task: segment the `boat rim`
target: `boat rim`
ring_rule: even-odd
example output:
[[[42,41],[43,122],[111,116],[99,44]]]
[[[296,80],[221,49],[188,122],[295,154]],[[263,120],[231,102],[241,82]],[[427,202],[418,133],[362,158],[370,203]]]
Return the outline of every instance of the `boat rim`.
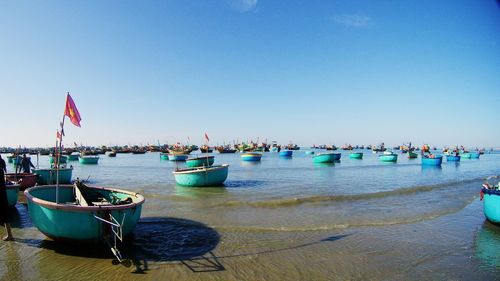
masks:
[[[214,158],[214,156],[200,156],[202,157],[189,158],[185,161],[193,161],[207,159]]]
[[[35,168],[37,169],[32,169],[32,171],[56,171],[57,169],[53,168]],[[70,168],[57,168],[59,169],[58,170],[62,171],[60,170],[73,170],[73,167],[68,167]]]
[[[262,156],[262,153],[254,152],[246,152],[241,155],[242,157],[245,156]]]
[[[127,209],[135,207],[142,205],[146,201],[143,195],[129,191],[118,189],[113,188],[99,187],[89,186],[89,188],[101,190],[113,191],[117,192],[122,193],[136,197],[140,201],[122,205],[82,206],[57,203],[41,199],[33,196],[29,192],[33,190],[46,189],[52,189],[56,187],[55,185],[43,185],[29,188],[24,191],[24,193],[26,200],[41,206],[51,209],[73,211],[79,211],[83,212],[92,211],[118,210]],[[73,185],[61,185],[58,187],[67,188],[73,188]]]
[[[218,165],[207,167],[197,167],[181,169],[174,171],[173,170],[173,174],[189,174],[195,172],[204,172],[214,170],[222,169],[230,166],[228,165],[230,164],[220,164],[222,165]]]

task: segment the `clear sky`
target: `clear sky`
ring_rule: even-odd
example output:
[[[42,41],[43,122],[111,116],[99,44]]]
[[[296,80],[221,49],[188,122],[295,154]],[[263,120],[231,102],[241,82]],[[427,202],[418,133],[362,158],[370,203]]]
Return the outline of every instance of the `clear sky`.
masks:
[[[222,0],[190,1],[181,0],[131,1],[113,0],[79,1],[0,1],[0,93],[1,105],[0,146],[48,146],[54,144],[57,127],[63,113],[66,92],[70,91],[82,116],[82,128],[66,125],[66,144],[76,142],[91,145],[166,143],[181,142],[202,143],[205,131],[210,136],[212,145],[258,138],[287,143],[291,141],[302,145],[321,144],[368,144],[382,142],[394,144],[410,141],[418,145],[424,142],[435,145],[500,146],[500,4],[495,0],[363,1],[335,0],[328,1]]]

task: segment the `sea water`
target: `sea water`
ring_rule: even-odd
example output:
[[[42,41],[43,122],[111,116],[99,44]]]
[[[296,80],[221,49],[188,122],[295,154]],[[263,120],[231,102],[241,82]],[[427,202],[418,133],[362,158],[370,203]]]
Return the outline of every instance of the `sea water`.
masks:
[[[349,151],[342,151],[341,161],[330,164],[315,164],[305,150],[297,150],[287,159],[272,152],[264,153],[261,162],[242,162],[239,154],[215,154],[215,165],[229,163],[229,176],[223,187],[197,188],[176,186],[172,171],[184,167],[184,163],[161,160],[159,153],[147,153],[143,155],[119,154],[113,159],[102,154],[98,165],[82,165],[77,162],[68,162],[74,167],[73,176],[96,186],[107,186],[139,192],[145,196],[142,218],[130,240],[122,246],[124,256],[133,261],[130,267],[111,264],[112,257],[107,246],[84,247],[55,243],[41,234],[31,225],[25,204],[17,204],[14,233],[18,240],[12,244],[0,243],[0,271],[4,278],[43,279],[102,276],[110,278],[139,272],[131,278],[165,278],[183,280],[320,280],[351,279],[396,280],[497,278],[500,271],[500,228],[485,221],[479,196],[482,181],[488,176],[500,174],[500,153],[482,154],[480,159],[464,159],[460,162],[443,162],[441,167],[422,167],[420,158],[408,159],[406,154],[399,154],[397,163],[382,162],[369,150],[358,150],[365,153],[363,159],[349,159]],[[49,166],[48,156],[31,159],[42,168]],[[27,268],[26,262],[37,266]],[[315,150],[316,154],[328,151]]]

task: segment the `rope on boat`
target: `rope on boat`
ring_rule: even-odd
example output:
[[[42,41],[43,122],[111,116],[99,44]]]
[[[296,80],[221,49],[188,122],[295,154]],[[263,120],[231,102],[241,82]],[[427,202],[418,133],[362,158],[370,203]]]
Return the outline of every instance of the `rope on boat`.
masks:
[[[123,213],[123,215],[121,223],[113,217],[111,213],[108,213],[109,215],[110,220],[109,221],[103,218],[102,218],[95,214],[93,214],[94,218],[104,223],[109,225],[112,233],[113,233],[112,238],[113,236],[113,243],[111,243],[111,242],[108,235],[105,235],[104,239],[107,243],[111,250],[111,251],[120,263],[124,260],[123,259],[119,250],[118,251],[117,242],[117,237],[122,243],[123,241],[123,227],[126,215],[126,213]]]

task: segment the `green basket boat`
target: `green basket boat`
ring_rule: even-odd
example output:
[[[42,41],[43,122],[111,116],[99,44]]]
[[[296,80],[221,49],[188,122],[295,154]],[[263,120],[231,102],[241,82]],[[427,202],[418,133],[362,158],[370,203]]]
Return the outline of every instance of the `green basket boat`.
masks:
[[[169,158],[168,154],[164,153],[160,153],[160,159],[163,160],[169,160]]]
[[[384,154],[379,156],[379,160],[383,162],[397,162],[398,155],[396,154]]]
[[[413,152],[408,152],[408,158],[410,159],[414,159],[418,157],[418,154]]]
[[[193,168],[195,167],[212,166],[214,163],[214,156],[202,156],[198,157],[192,158],[186,160],[186,166],[189,167]]]
[[[79,159],[79,163],[82,164],[88,164],[93,165],[98,164],[99,157],[97,156],[80,156]]]
[[[40,185],[56,184],[57,170],[55,169],[33,169],[33,174],[34,172],[37,176],[37,183]],[[73,168],[60,168],[59,171],[59,183],[62,184],[67,184],[71,183],[72,174]]]
[[[459,156],[461,156],[461,159],[471,159],[471,154],[469,153],[463,153]]]
[[[168,154],[168,159],[171,161],[186,161],[188,159],[188,155],[186,154]]]
[[[227,178],[228,174],[228,164],[219,165],[208,167],[199,167],[195,168],[179,169],[173,172],[175,179],[176,183],[183,186],[196,187],[221,186]]]
[[[58,191],[58,203],[56,203],[56,186],[50,185],[30,188],[25,191],[30,218],[34,225],[46,236],[59,241],[87,242],[96,243],[104,241],[111,231],[116,231],[121,237],[125,237],[133,231],[141,215],[142,205],[145,200],[143,196],[137,193],[112,188],[90,187],[77,189],[72,185],[60,185]]]
[[[350,153],[349,158],[354,159],[362,159],[363,157],[363,153],[361,152],[353,152],[355,153]]]
[[[68,157],[66,156],[60,155],[59,158],[59,164],[65,164],[67,163]],[[50,164],[54,164],[55,161],[55,157],[53,156],[49,156],[49,160]]]
[[[13,184],[15,185],[9,184],[11,185],[6,185],[6,190],[8,202],[8,206],[10,207],[14,207],[18,201],[18,194],[20,186],[19,184]]]

